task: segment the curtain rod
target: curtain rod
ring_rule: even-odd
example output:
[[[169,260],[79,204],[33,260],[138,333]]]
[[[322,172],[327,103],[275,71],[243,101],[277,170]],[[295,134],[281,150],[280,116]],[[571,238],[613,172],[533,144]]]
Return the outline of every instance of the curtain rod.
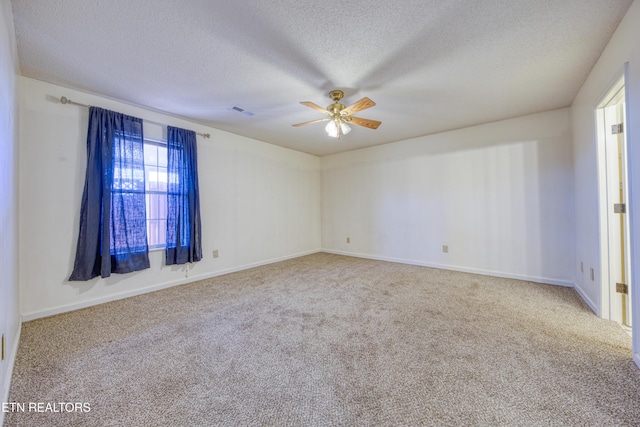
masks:
[[[89,108],[91,106],[85,104],[79,103],[71,100],[64,96],[60,97],[60,102],[63,104],[72,104]],[[149,120],[143,119],[143,121],[162,126],[165,126],[165,124]],[[201,136],[206,139],[210,138],[210,134],[208,133],[200,133],[196,132],[196,134]]]

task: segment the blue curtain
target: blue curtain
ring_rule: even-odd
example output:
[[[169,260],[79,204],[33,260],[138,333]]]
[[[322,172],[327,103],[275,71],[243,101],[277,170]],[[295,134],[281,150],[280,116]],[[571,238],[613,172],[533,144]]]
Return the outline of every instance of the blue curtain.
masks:
[[[168,126],[167,153],[168,157],[167,210],[166,252],[166,265],[189,263],[202,260],[201,235],[201,227],[198,180],[196,134],[192,131]]]
[[[149,268],[148,247],[147,243],[144,165],[144,141],[141,119],[90,106],[87,142],[87,168],[80,215],[80,225],[74,269],[69,280],[76,281],[88,280],[97,276],[109,277],[111,273],[126,273]]]

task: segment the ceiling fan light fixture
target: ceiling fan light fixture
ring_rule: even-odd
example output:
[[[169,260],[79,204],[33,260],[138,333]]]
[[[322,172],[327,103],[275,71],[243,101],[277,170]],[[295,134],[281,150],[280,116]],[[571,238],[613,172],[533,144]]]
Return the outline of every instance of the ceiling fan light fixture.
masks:
[[[351,131],[351,127],[347,123],[340,121],[334,120],[330,120],[325,129],[329,137],[336,138],[339,136],[338,131],[338,124],[340,127],[340,135],[346,135]]]
[[[333,138],[337,138],[338,134],[337,123],[331,119],[325,128],[326,133],[327,131],[328,136]]]

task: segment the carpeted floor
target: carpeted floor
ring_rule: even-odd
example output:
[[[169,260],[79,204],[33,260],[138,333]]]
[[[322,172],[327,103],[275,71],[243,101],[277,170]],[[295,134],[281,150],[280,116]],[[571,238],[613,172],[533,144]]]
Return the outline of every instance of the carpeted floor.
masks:
[[[313,426],[398,425],[615,426],[640,425],[640,371],[631,360],[631,338],[617,324],[599,319],[581,302],[574,289],[320,253],[23,324],[9,401],[24,404],[66,402],[86,403],[82,411],[62,412],[13,411],[5,414],[5,426]]]

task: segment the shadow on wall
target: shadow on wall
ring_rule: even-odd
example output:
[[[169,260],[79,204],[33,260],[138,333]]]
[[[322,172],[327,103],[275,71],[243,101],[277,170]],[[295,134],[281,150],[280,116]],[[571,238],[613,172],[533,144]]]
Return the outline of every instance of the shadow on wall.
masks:
[[[573,211],[572,156],[566,109],[452,132],[329,157],[323,160],[323,192],[325,196],[323,210],[323,245],[327,249],[425,264],[569,285],[573,280],[574,249],[572,215]],[[351,244],[344,244],[345,235],[351,236]]]

